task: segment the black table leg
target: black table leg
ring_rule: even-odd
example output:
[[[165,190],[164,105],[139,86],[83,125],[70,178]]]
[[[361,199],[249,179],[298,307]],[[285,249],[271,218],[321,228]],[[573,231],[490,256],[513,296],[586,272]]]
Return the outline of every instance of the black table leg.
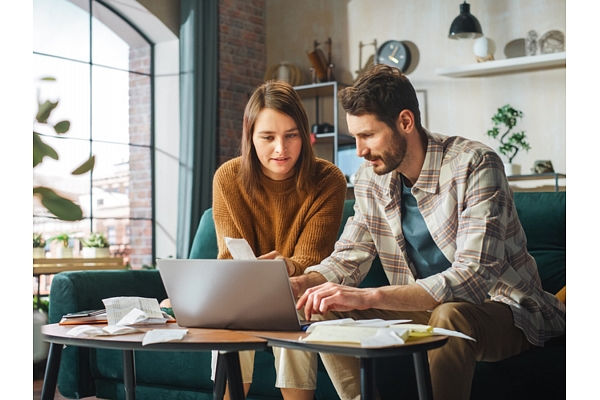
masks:
[[[361,398],[364,400],[376,400],[376,381],[374,363],[374,359],[370,358],[360,358],[361,389]]]
[[[225,359],[219,351],[218,353],[216,366],[215,373],[215,378],[213,390],[213,400],[223,400],[225,392],[226,378],[226,363]]]
[[[41,395],[41,400],[53,400],[56,390],[57,381],[60,365],[63,346],[62,344],[50,343],[49,351]]]
[[[135,400],[136,394],[135,367],[134,354],[133,350],[123,350],[123,364],[124,384],[125,394],[127,400]]]
[[[226,377],[229,390],[230,399],[241,400],[245,399],[245,395],[244,391],[238,352],[224,352],[223,354],[219,353],[219,357],[225,360]]]
[[[420,400],[433,400],[433,396],[431,382],[427,353],[426,351],[420,352],[413,353],[413,358],[417,382],[418,392]]]

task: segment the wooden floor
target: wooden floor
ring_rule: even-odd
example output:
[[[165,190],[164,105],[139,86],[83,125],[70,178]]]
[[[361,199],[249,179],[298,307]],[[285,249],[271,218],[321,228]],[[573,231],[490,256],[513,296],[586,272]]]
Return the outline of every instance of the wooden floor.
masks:
[[[43,380],[45,368],[45,362],[42,362],[34,364],[33,369],[33,400],[40,400],[43,383]],[[55,393],[54,400],[67,400],[67,398],[61,395],[57,389]],[[84,400],[100,400],[96,397],[85,397]]]

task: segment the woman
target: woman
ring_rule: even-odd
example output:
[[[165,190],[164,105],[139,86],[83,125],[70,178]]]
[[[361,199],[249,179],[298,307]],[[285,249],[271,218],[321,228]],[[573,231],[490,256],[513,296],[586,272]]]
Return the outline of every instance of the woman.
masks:
[[[232,258],[225,243],[225,237],[245,238],[259,259],[285,259],[289,277],[301,275],[307,267],[318,264],[332,252],[341,220],[346,190],[346,181],[341,171],[330,162],[316,158],[311,147],[308,120],[300,98],[290,85],[282,81],[270,81],[256,88],[249,101],[244,112],[241,151],[241,156],[224,163],[215,173],[213,184],[213,213],[219,249],[218,259]],[[285,399],[312,399],[316,383],[316,353],[294,351],[284,364],[280,362],[279,349],[273,349],[276,360],[277,383]],[[252,379],[254,352],[239,352],[246,394]],[[293,367],[296,356],[300,364],[313,366],[312,371],[295,372]],[[213,378],[216,358],[213,353]]]

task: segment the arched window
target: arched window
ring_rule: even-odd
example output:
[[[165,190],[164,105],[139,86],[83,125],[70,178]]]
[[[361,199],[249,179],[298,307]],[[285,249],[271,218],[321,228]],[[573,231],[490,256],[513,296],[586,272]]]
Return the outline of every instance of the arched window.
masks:
[[[154,189],[153,86],[153,46],[145,37],[105,2],[94,0],[33,0],[33,84],[34,88],[33,115],[37,112],[38,100],[59,101],[51,116],[51,123],[69,119],[71,126],[65,135],[59,135],[43,126],[34,124],[34,129],[43,135],[42,139],[58,152],[59,160],[46,159],[34,171],[34,185],[48,186],[80,205],[83,211],[84,220],[73,222],[59,221],[34,201],[32,229],[47,238],[65,232],[81,238],[98,232],[110,237],[111,255],[124,257],[134,268],[154,264]],[[91,155],[95,155],[96,163],[93,172],[81,175],[70,175],[72,171]],[[74,256],[79,255],[80,242],[75,240]],[[47,251],[53,250],[59,243],[46,244]],[[41,81],[45,77],[53,77],[56,81]]]

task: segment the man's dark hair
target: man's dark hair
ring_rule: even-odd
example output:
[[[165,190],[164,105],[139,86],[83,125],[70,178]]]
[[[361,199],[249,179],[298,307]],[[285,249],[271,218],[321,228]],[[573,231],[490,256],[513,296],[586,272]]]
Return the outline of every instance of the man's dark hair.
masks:
[[[396,123],[399,113],[406,109],[413,113],[416,128],[423,135],[418,100],[414,88],[408,79],[399,69],[379,63],[361,76],[353,86],[340,90],[338,96],[345,111],[349,114],[355,116],[360,116],[368,114],[373,115],[392,129],[396,131]]]

